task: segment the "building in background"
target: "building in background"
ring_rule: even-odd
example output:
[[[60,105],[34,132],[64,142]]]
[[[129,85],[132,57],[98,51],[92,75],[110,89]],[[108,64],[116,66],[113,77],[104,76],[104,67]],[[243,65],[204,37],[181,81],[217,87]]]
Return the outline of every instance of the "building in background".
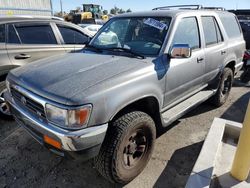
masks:
[[[48,16],[52,16],[53,14],[52,3],[51,1],[53,0],[0,0],[0,15],[33,15]]]

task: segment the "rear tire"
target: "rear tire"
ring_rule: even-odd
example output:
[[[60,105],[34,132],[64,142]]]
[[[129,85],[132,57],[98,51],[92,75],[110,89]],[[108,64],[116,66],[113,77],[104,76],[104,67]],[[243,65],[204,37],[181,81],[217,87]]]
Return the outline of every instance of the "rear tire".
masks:
[[[226,101],[230,93],[232,86],[234,78],[232,69],[226,67],[223,72],[221,78],[219,86],[215,95],[210,99],[211,103],[218,107],[222,106]]]
[[[104,177],[111,182],[116,183],[125,184],[129,182],[135,178],[144,169],[150,158],[153,150],[156,136],[156,131],[155,124],[153,120],[150,116],[143,112],[138,111],[134,111],[123,115],[110,124],[104,141],[98,156],[95,159],[95,165],[97,169],[100,173]]]

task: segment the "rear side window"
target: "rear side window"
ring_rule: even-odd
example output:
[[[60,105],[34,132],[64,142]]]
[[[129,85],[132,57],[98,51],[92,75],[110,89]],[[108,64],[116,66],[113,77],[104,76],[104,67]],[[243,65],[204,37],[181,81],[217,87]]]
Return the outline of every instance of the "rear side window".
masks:
[[[73,28],[72,28],[65,26],[57,25],[62,36],[65,44],[84,44],[88,41],[88,37],[82,33]]]
[[[13,44],[20,44],[20,41],[18,37],[17,33],[13,25],[9,25],[8,28],[8,43]]]
[[[221,31],[216,20],[215,19],[214,17],[214,21],[216,29],[217,37],[218,43],[222,42],[223,41],[223,37],[222,36]]]
[[[211,44],[216,44],[222,41],[222,37],[221,32],[217,23],[214,17],[210,16],[205,16],[201,18],[202,22],[203,29],[204,33],[206,46],[213,45]]]
[[[5,43],[5,25],[0,25],[0,43]]]
[[[22,44],[57,44],[57,42],[51,27],[49,26],[51,25],[38,25],[34,26],[28,25],[15,25],[16,30],[18,33]]]
[[[223,14],[219,16],[221,17],[220,18],[227,34],[229,38],[241,37],[239,36],[241,36],[241,32],[240,27],[237,21],[235,16],[233,15],[228,15]]]
[[[176,44],[187,44],[189,45],[191,49],[195,49],[200,48],[200,39],[198,26],[197,21],[195,17],[190,17],[186,18],[183,18],[180,22],[175,33],[173,41],[173,45]]]

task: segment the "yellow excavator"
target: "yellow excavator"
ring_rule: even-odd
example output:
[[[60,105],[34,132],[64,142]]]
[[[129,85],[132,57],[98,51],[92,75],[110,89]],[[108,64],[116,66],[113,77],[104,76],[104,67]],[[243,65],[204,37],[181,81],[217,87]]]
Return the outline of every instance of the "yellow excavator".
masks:
[[[105,22],[109,19],[108,15],[104,15],[102,9],[103,8],[99,5],[93,4],[83,4],[83,10],[80,12],[74,13],[72,16],[72,22],[76,24],[95,24],[96,22],[96,20],[103,20],[101,21]]]

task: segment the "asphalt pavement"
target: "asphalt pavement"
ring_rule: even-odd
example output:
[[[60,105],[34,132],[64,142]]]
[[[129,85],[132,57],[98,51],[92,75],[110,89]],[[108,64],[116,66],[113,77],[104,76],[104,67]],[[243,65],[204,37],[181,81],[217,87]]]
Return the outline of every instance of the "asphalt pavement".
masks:
[[[204,103],[168,127],[156,141],[156,146],[151,159],[143,172],[134,180],[124,187],[132,188],[159,187],[175,188],[173,187],[184,187],[191,171],[198,156],[204,140],[215,116],[239,122],[243,121],[246,109],[250,96],[250,88],[236,81],[226,104],[219,108],[215,108],[207,102]],[[105,180],[95,169],[92,161],[84,162],[68,160],[57,156],[41,146],[22,128],[17,125],[14,121],[5,121],[0,119],[0,187],[103,187],[119,187],[119,185],[112,184]]]

